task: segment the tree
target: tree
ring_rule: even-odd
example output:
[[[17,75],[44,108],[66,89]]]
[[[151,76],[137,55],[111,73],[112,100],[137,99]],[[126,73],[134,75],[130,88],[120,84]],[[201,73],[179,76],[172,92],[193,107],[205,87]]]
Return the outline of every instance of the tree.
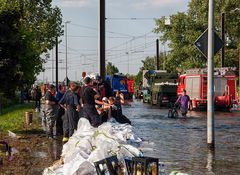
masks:
[[[142,82],[143,74],[143,70],[155,70],[155,64],[156,66],[155,62],[155,58],[153,57],[146,57],[145,60],[140,61],[144,64],[143,65],[140,69],[138,73],[135,77],[134,79],[135,85],[135,86],[139,86]]]
[[[206,66],[206,60],[199,52],[194,45],[194,43],[199,36],[207,29],[208,19],[208,1],[204,0],[192,0],[188,6],[188,11],[185,13],[178,13],[174,15],[170,16],[171,24],[167,26],[164,22],[164,18],[156,19],[156,25],[155,32],[164,34],[160,38],[162,42],[169,42],[168,47],[169,45],[170,50],[167,56],[166,67],[168,71],[177,70],[184,70],[190,68],[200,68]],[[226,27],[227,35],[230,39],[231,43],[231,47],[226,48],[226,66],[232,66],[237,65],[238,59],[236,55],[237,53],[237,45],[240,41],[240,12],[238,11],[239,7],[240,0],[221,0],[219,1],[215,1],[215,12],[216,30],[219,34],[221,14],[222,12],[226,12]],[[219,54],[215,57],[215,62],[216,66],[220,66],[219,61],[220,59]]]
[[[41,70],[42,72],[42,64],[44,61],[41,57],[41,55],[54,47],[55,43],[55,38],[61,36],[63,32],[62,29],[62,16],[59,8],[55,7],[53,8],[51,4],[51,0],[11,0],[13,1],[5,0],[0,0],[0,25],[1,29],[0,36],[0,56],[1,60],[0,65],[0,81],[3,82],[0,87],[0,91],[5,93],[5,96],[13,96],[16,89],[21,88],[33,83]]]
[[[106,67],[106,74],[109,75],[114,75],[115,73],[119,73],[119,71],[117,67],[115,66],[110,62],[109,61]]]

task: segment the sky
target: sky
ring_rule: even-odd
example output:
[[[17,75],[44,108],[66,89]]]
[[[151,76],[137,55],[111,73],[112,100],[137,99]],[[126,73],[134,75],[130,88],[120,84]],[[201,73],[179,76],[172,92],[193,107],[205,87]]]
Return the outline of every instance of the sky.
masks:
[[[152,32],[155,27],[155,21],[153,20],[163,17],[167,17],[174,14],[187,11],[187,7],[190,0],[106,0],[106,63],[111,62],[118,68],[121,73],[137,74],[142,65],[141,60],[144,60],[148,56],[156,56],[156,40],[160,35]],[[80,80],[82,71],[98,73],[98,10],[99,0],[53,0],[53,6],[58,6],[61,10],[63,17],[63,25],[66,21],[70,21],[64,28],[65,30],[67,25],[67,36],[65,31],[64,35],[60,38],[61,42],[59,45],[59,80],[62,81],[66,75],[66,35],[67,37],[67,56],[68,60],[67,64],[68,69],[67,74],[70,80]],[[55,50],[49,51],[50,57],[45,66],[45,72],[39,74],[38,79],[50,82],[55,79],[55,65],[55,54]],[[167,47],[160,43],[160,51],[163,52]]]

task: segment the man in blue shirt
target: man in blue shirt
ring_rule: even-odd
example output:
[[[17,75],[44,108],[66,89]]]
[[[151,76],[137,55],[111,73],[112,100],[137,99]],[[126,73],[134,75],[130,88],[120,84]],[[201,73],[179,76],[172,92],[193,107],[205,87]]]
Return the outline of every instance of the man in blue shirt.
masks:
[[[60,105],[59,104],[58,109],[56,121],[56,135],[58,136],[63,135],[63,120],[62,118],[65,112],[64,108]],[[59,87],[59,89],[56,95],[56,98],[58,102],[61,100],[65,92],[65,89],[64,85],[60,84]]]
[[[63,117],[63,133],[64,137],[63,138],[63,142],[67,142],[69,137],[71,137],[73,134],[75,129],[77,129],[77,126],[79,118],[79,113],[80,107],[79,98],[76,92],[76,91],[78,88],[77,83],[75,82],[71,82],[70,85],[70,89],[66,91],[64,95],[60,101],[59,100],[59,104],[65,109],[65,114]]]

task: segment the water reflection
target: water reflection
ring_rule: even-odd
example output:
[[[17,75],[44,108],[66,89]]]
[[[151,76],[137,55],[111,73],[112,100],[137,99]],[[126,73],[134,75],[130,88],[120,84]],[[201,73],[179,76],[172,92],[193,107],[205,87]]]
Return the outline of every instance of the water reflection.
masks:
[[[124,108],[123,110],[124,114],[132,120],[135,132],[145,141],[143,148],[145,156],[149,156],[158,157],[160,161],[165,163],[167,166],[166,172],[170,173],[174,170],[196,175],[210,174],[223,175],[233,174],[240,175],[240,115],[236,113],[215,112],[216,126],[215,134],[216,146],[215,152],[212,152],[207,149],[207,123],[206,112],[199,112],[191,111],[189,114],[190,117],[186,119],[170,119],[167,117],[168,109],[161,108],[160,110],[157,106],[152,106],[135,101],[130,108]],[[146,144],[152,142],[155,144]]]
[[[207,160],[207,166],[206,164],[207,171],[207,175],[215,175],[214,170],[214,165],[215,155],[215,151],[211,149],[208,149]]]
[[[62,141],[59,137],[58,139],[53,139],[49,144],[48,149],[48,153],[53,161],[60,159],[61,153],[62,153],[62,149],[63,145],[62,146]]]

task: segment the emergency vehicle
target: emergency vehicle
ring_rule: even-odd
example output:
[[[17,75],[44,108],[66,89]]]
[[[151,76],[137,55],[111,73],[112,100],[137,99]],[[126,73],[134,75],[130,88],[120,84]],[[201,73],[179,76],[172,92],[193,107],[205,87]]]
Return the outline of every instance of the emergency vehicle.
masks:
[[[128,77],[127,81],[128,89],[129,98],[132,99],[134,92],[134,80],[133,79],[129,79]]]
[[[105,79],[107,81],[109,81],[112,89],[112,94],[116,94],[117,90],[118,91],[121,93],[123,93],[125,98],[128,99],[130,98],[131,99],[134,93],[134,80],[128,79],[125,75],[121,74],[115,74],[111,76],[107,75]]]
[[[208,92],[207,83],[207,69],[191,69],[184,72],[186,73],[179,76],[178,89],[178,96],[183,94],[183,90],[186,89],[187,95],[189,95],[192,105],[193,109],[197,109],[201,106],[207,107],[207,90]],[[221,108],[227,110],[231,108],[233,104],[237,102],[236,91],[236,77],[235,72],[236,68],[231,68],[228,67],[224,68],[215,68],[214,71],[214,101],[215,107],[216,109]]]

